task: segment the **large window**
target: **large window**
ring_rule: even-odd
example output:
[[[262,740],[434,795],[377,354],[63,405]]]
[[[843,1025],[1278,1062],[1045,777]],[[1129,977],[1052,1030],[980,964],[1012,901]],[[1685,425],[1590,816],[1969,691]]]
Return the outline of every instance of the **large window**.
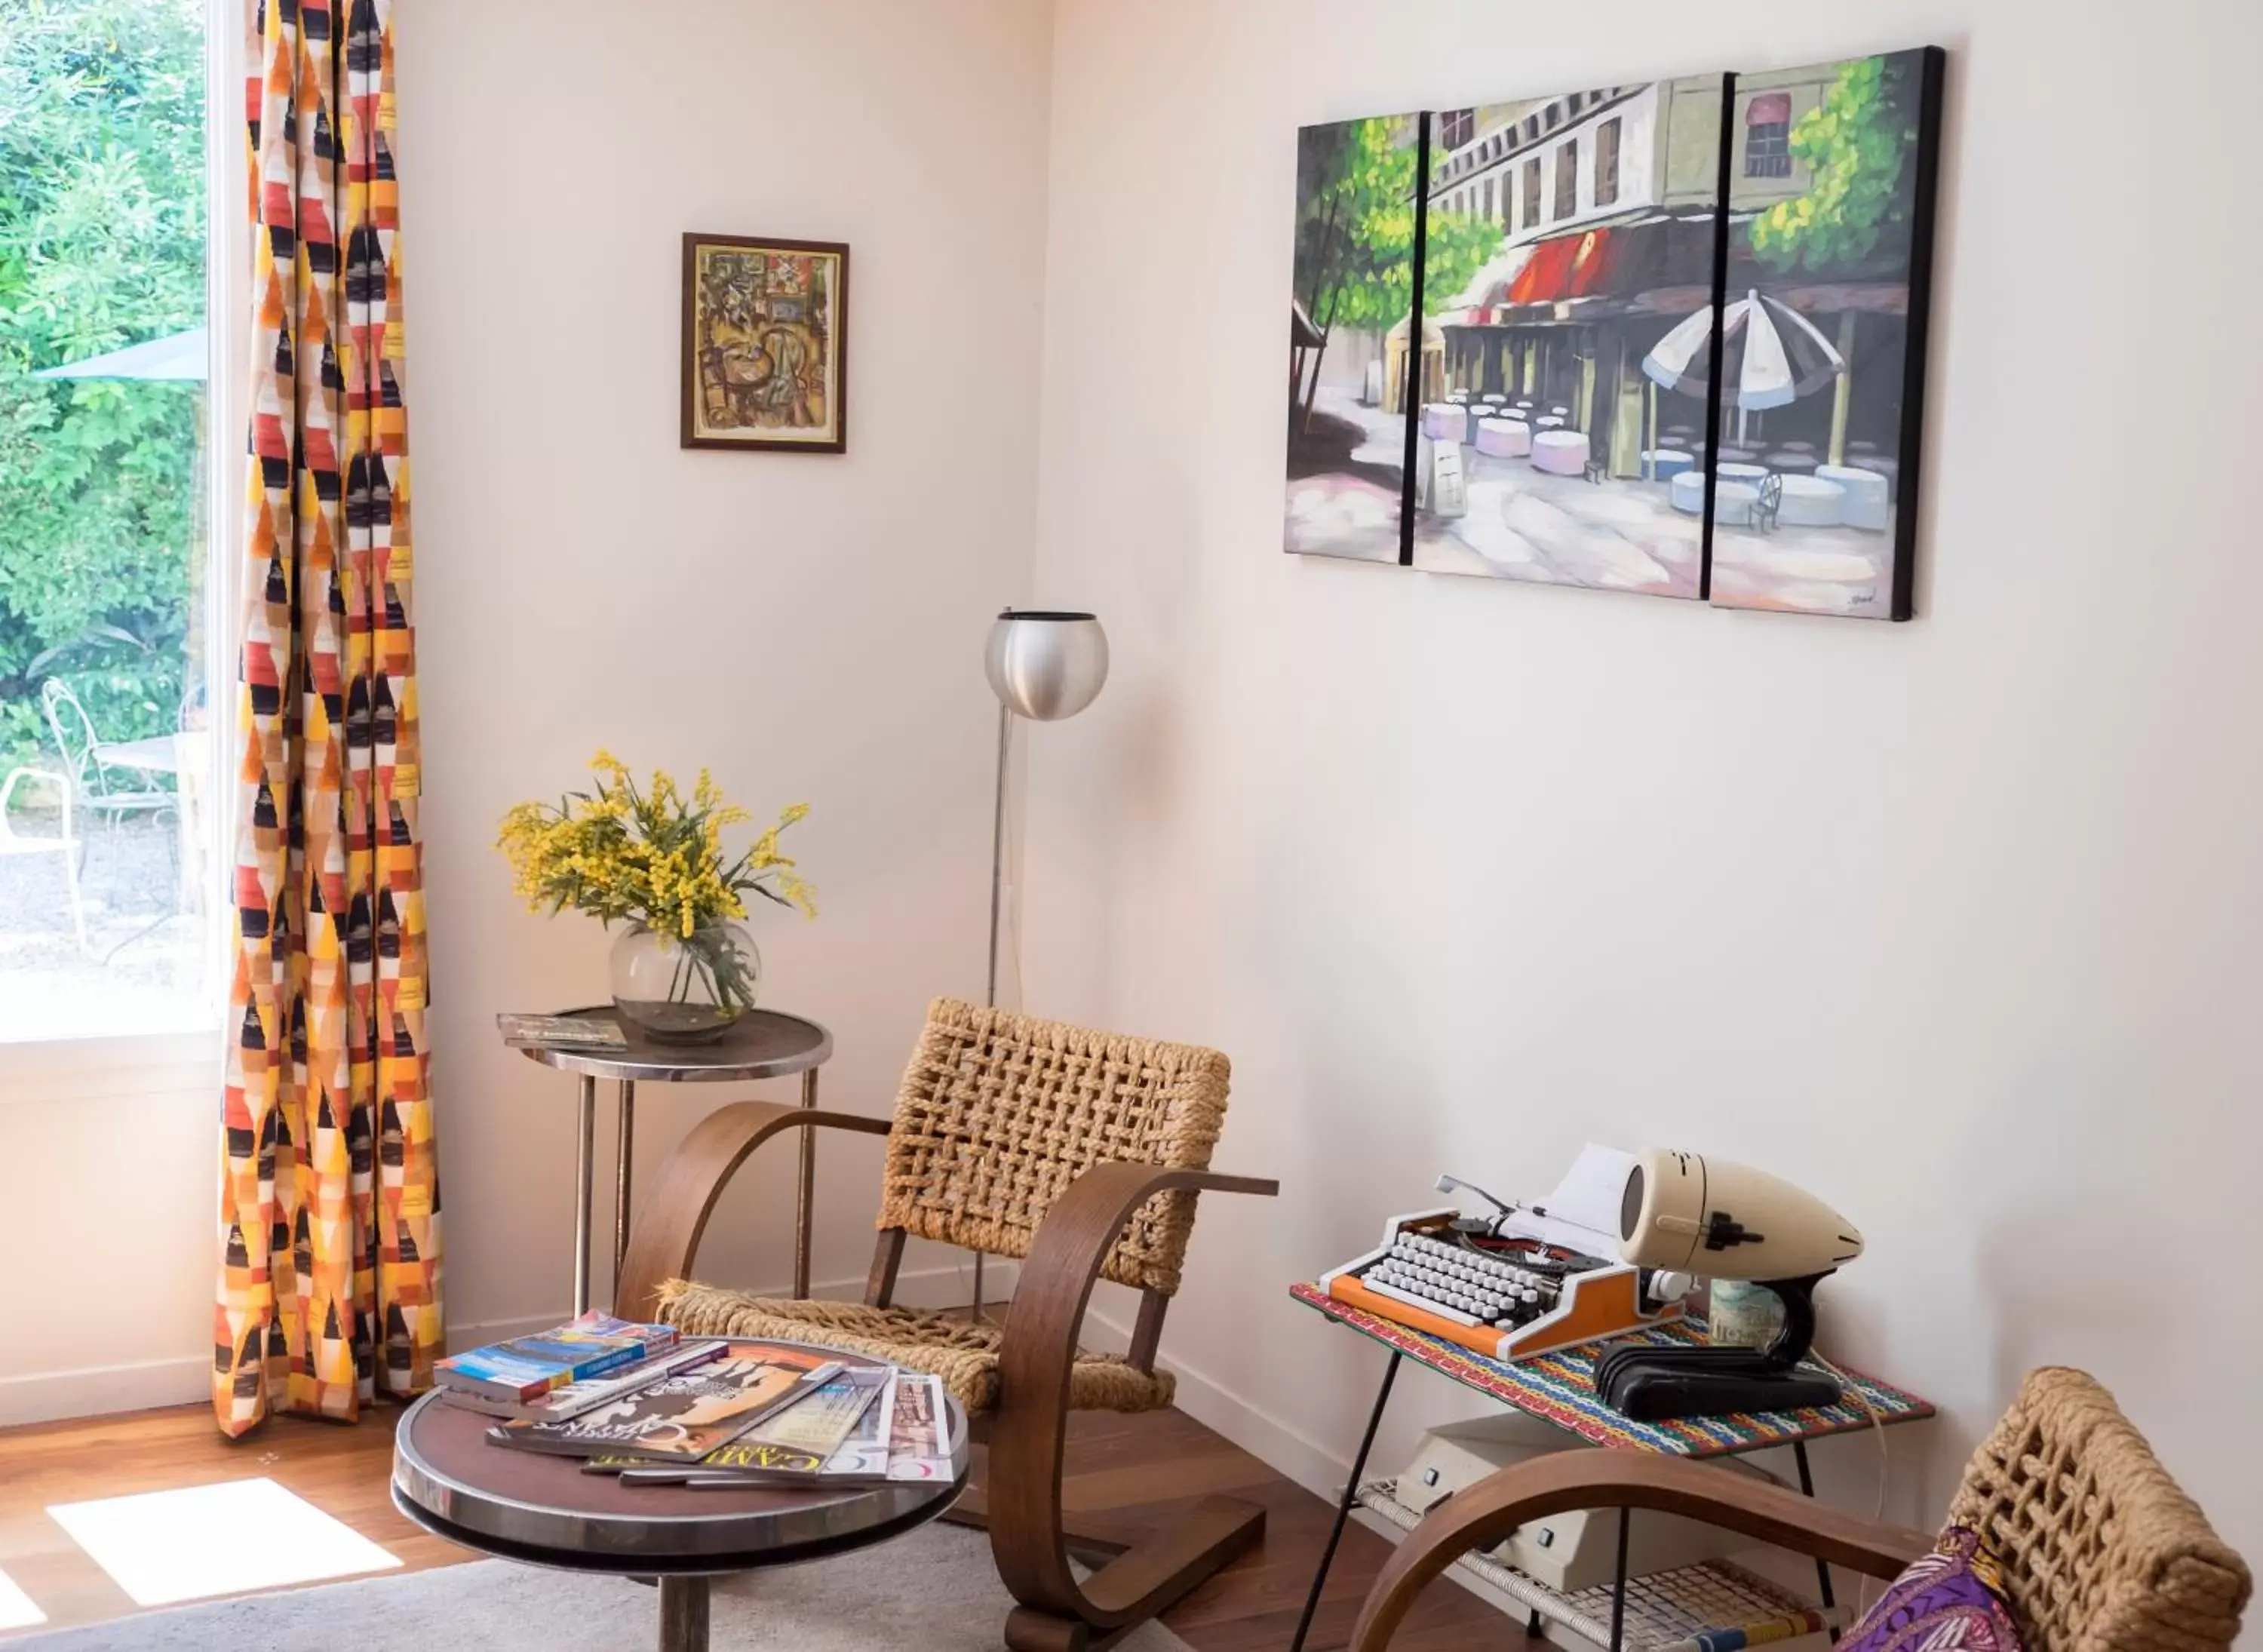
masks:
[[[218,739],[233,718],[213,713],[217,595],[206,577],[208,442],[206,31],[203,0],[0,0],[0,1042],[182,1031],[214,1025]]]
[[[1560,144],[1555,153],[1553,218],[1559,221],[1573,216],[1578,208],[1578,149],[1576,138]]]
[[[1464,108],[1442,112],[1440,117],[1440,142],[1446,150],[1457,149],[1469,141],[1474,131],[1474,109]]]
[[[1524,162],[1522,187],[1523,212],[1522,222],[1526,228],[1536,227],[1542,221],[1542,165],[1539,157],[1534,156]]]
[[[1754,96],[1747,109],[1745,175],[1748,178],[1789,178],[1792,172],[1792,160],[1789,148],[1790,99],[1787,93],[1769,93]]]
[[[1598,208],[1613,204],[1618,199],[1622,119],[1616,116],[1599,124],[1595,134],[1596,157],[1595,164],[1594,204]]]

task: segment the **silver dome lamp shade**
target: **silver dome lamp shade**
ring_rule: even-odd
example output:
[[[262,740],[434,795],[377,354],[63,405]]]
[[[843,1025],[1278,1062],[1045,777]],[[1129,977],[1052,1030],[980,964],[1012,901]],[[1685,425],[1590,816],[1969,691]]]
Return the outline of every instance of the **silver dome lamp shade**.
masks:
[[[994,847],[986,1004],[994,1008],[997,1003],[1007,792],[1014,717],[1050,722],[1075,716],[1096,699],[1107,679],[1110,656],[1106,634],[1094,613],[1061,611],[1016,611],[1008,608],[999,614],[987,638],[985,672],[1000,705],[994,819]],[[973,1252],[973,1318],[984,1319],[983,1252]]]
[[[1105,632],[1093,613],[1065,611],[1017,611],[1009,608],[1000,612],[989,634],[984,662],[987,678],[1000,703],[995,786],[987,1005],[996,1007],[1007,793],[1014,717],[1050,722],[1074,716],[1095,700],[1106,681],[1110,656]]]
[[[985,663],[988,681],[1002,706],[1012,714],[1032,721],[1049,721],[1072,717],[1090,705],[1105,685],[1110,656],[1105,633],[1093,613],[1055,611],[1007,611],[1001,612],[989,634]]]

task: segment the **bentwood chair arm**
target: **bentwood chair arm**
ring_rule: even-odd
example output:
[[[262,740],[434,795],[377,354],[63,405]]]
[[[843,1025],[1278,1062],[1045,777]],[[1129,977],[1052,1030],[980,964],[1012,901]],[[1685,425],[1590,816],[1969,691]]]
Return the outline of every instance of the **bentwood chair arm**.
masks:
[[[1572,1510],[1638,1509],[1680,1515],[1883,1579],[1891,1579],[1934,1547],[1934,1537],[1835,1510],[1789,1489],[1702,1463],[1611,1450],[1580,1449],[1550,1454],[1504,1469],[1458,1492],[1428,1515],[1397,1547],[1364,1601],[1349,1652],[1383,1652],[1422,1589],[1463,1554],[1497,1544],[1527,1521]]]
[[[671,1279],[689,1277],[701,1237],[717,1198],[742,1163],[770,1138],[797,1127],[825,1127],[885,1137],[890,1130],[889,1119],[821,1111],[771,1102],[741,1102],[721,1107],[701,1120],[670,1153],[634,1227],[616,1289],[613,1313],[626,1319],[647,1321],[656,1318],[659,1287]]]
[[[1247,1522],[1253,1510],[1197,1511],[1158,1543],[1131,1549],[1081,1584],[1071,1569],[1063,1538],[1061,1475],[1070,1385],[1081,1326],[1094,1283],[1124,1224],[1155,1194],[1181,1189],[1271,1196],[1279,1191],[1276,1181],[1134,1163],[1105,1163],[1082,1172],[1048,1209],[1020,1270],[1000,1348],[999,1399],[990,1430],[988,1516],[1001,1574],[1025,1611],[1033,1606],[1103,1628],[1139,1622],[1184,1589],[1178,1580],[1191,1558],[1226,1541]]]

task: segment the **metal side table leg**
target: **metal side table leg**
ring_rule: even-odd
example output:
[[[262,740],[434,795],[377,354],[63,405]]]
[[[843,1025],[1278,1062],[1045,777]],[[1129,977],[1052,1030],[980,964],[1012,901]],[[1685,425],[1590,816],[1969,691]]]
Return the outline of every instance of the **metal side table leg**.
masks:
[[[1360,1482],[1403,1355],[1394,1348],[1387,1365],[1367,1424],[1350,1469],[1345,1489],[1337,1507],[1330,1533],[1321,1554],[1289,1652],[1301,1652],[1319,1603],[1327,1577],[1341,1540],[1350,1510],[1356,1500]]]
[[[795,1215],[795,1250],[793,1294],[796,1299],[807,1299],[810,1293],[811,1257],[811,1230],[816,1146],[815,1129],[805,1127],[800,1130]],[[818,1071],[813,1066],[802,1074],[800,1106],[814,1110],[818,1100]]]
[[[1794,1440],[1794,1453],[1800,1488],[1803,1494],[1812,1500],[1815,1492],[1805,1439]],[[1826,1610],[1835,1605],[1834,1590],[1828,1561],[1818,1559],[1816,1562],[1821,1604]],[[1829,1636],[1834,1641],[1840,1637],[1835,1628]]]
[[[618,1303],[618,1284],[632,1228],[631,1213],[633,1125],[635,1082],[625,1079],[618,1083],[615,1226],[612,1279],[613,1294]]]
[[[1623,1506],[1619,1509],[1609,1646],[1609,1652],[1623,1652],[1628,1574],[1631,1509]]]
[[[588,1311],[589,1298],[591,1226],[594,1171],[594,1135],[596,1099],[596,1080],[587,1075],[580,1079],[577,1166],[577,1210],[575,1248],[574,1313],[576,1317]]]
[[[660,1579],[658,1652],[708,1652],[710,1642],[710,1581],[707,1577],[666,1576]]]

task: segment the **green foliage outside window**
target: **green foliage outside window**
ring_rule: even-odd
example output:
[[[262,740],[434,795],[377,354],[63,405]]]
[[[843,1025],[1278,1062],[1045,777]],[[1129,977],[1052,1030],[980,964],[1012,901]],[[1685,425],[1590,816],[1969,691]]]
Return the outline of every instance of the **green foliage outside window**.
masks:
[[[206,302],[204,17],[199,0],[0,0],[0,759],[18,760],[47,741],[39,712],[40,683],[59,674],[73,683],[105,738],[127,739],[171,729],[178,714],[198,535],[198,385],[35,380],[30,373],[202,325]]]

